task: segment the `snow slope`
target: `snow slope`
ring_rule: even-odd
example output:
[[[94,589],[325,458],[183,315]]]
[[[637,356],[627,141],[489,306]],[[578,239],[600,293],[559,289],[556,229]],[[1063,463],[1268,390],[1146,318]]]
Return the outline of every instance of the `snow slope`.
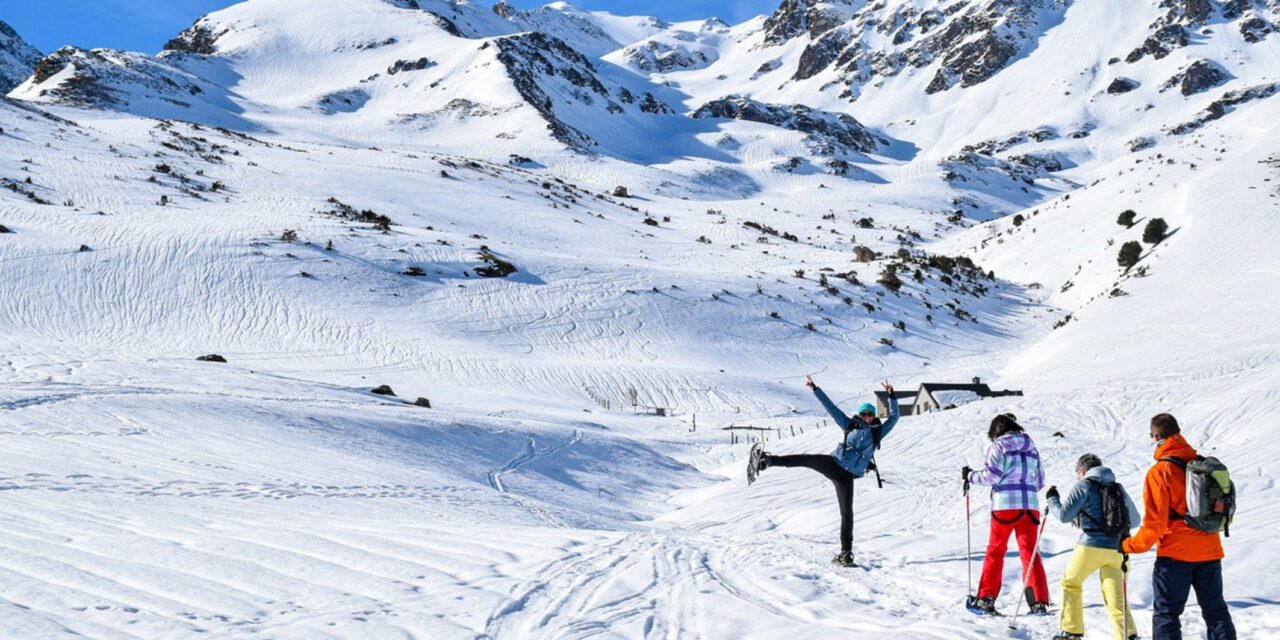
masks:
[[[1020,619],[1020,630],[964,613],[966,512],[955,470],[981,460],[986,425],[997,412],[1013,411],[1041,447],[1050,483],[1067,486],[1080,453],[1097,452],[1135,494],[1151,456],[1145,421],[1161,410],[1177,414],[1191,443],[1227,461],[1243,496],[1223,567],[1239,636],[1262,639],[1280,624],[1271,532],[1279,524],[1272,417],[1280,407],[1280,339],[1273,324],[1280,101],[1232,93],[1274,81],[1266,64],[1276,38],[1233,50],[1223,27],[1147,66],[1137,91],[1111,96],[1101,75],[1050,98],[1035,80],[1069,46],[1108,57],[1112,41],[1149,23],[1109,19],[1149,10],[1136,4],[1075,2],[1033,51],[987,82],[925,95],[932,70],[907,71],[863,92],[859,109],[741,83],[767,61],[801,54],[805,40],[760,49],[761,19],[715,34],[716,63],[652,78],[591,58],[604,83],[685,94],[688,110],[727,95],[848,114],[887,138],[883,148],[847,156],[848,176],[830,174],[800,132],[740,119],[682,123],[683,113],[622,116],[655,128],[611,133],[606,121],[558,102],[556,112],[616,154],[568,151],[501,69],[497,49],[513,23],[472,2],[436,7],[467,39],[406,3],[367,2],[368,20],[343,22],[340,2],[302,12],[256,0],[207,17],[214,54],[177,50],[158,57],[72,49],[62,73],[96,73],[106,87],[132,87],[112,106],[43,99],[31,80],[0,107],[0,360],[0,519],[0,638],[753,638],[779,635],[931,638],[1046,637],[1057,629],[1053,617]],[[974,378],[1026,393],[905,419],[879,452],[886,487],[858,482],[854,550],[863,569],[834,569],[836,515],[828,483],[810,472],[771,468],[749,490],[741,478],[750,436],[778,453],[829,452],[838,435],[802,383],[808,373],[848,410],[886,378],[902,388]],[[622,46],[694,29],[553,7],[535,15],[562,26],[554,11],[591,21]],[[1194,54],[1229,61],[1233,79],[1191,96],[1157,86]],[[424,124],[388,124],[395,114],[430,112],[423,102],[479,96],[514,108],[497,116],[458,109]],[[1171,233],[1125,274],[1115,255],[1153,216],[1167,219]],[[1135,558],[1129,588],[1142,638],[1150,635],[1152,553]],[[1076,533],[1052,523],[1041,547],[1055,594]],[[159,77],[191,81],[211,103],[176,105]],[[985,495],[970,503],[976,565],[985,542]],[[1100,601],[1086,590],[1088,638],[1107,638]],[[1018,563],[1007,561],[1001,608],[1012,608]],[[1061,161],[1054,171],[1011,160],[1034,152]],[[1184,621],[1190,638],[1204,632],[1193,606]],[[504,262],[517,270],[501,278],[482,275]],[[1153,147],[1129,151],[1136,136],[1151,136]],[[1132,207],[1138,226],[1115,224]],[[144,67],[146,80],[113,76]]]

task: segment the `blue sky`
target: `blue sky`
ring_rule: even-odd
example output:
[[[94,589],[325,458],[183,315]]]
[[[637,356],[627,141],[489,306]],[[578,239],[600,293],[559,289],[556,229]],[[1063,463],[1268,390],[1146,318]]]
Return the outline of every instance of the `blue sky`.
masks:
[[[14,27],[23,38],[46,54],[68,43],[87,48],[106,47],[154,53],[158,52],[165,42],[204,14],[235,4],[239,0],[0,0],[0,19]],[[625,0],[571,0],[572,4],[584,9],[608,11],[623,15],[646,14],[672,20],[685,20],[717,16],[731,23],[741,22],[756,15],[772,13],[782,0]],[[522,9],[533,8],[548,3],[542,0],[507,0],[510,4]],[[487,6],[497,0],[473,0]]]

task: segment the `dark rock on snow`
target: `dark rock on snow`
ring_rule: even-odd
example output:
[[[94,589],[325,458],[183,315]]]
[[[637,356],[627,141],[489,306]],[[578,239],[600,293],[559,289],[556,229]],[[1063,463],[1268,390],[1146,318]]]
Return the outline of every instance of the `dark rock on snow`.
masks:
[[[166,43],[163,48],[166,51],[178,51],[197,54],[207,55],[216,53],[216,42],[218,38],[226,33],[225,29],[216,35],[208,26],[201,25],[198,20],[197,22]]]
[[[1128,78],[1116,77],[1108,87],[1106,93],[1114,95],[1127,93],[1136,89],[1141,85],[1138,82]]]
[[[1212,102],[1196,119],[1170,128],[1169,133],[1176,135],[1182,135],[1197,130],[1208,122],[1222,118],[1233,110],[1237,105],[1256,100],[1268,98],[1280,92],[1280,82],[1257,85],[1244,89],[1227,92],[1219,99]]]
[[[1197,60],[1175,78],[1180,86],[1181,93],[1186,97],[1220,85],[1231,78],[1231,74],[1216,63],[1206,60]]]
[[[0,20],[0,95],[4,94],[20,84],[28,77],[39,62],[42,56],[41,52],[23,40],[8,24]]]
[[[859,152],[868,153],[888,144],[887,140],[868,129],[848,114],[816,110],[803,105],[781,105],[764,103],[740,96],[728,96],[708,103],[694,112],[693,118],[726,118],[763,123],[810,134],[807,140],[815,152],[825,156],[840,153]]]

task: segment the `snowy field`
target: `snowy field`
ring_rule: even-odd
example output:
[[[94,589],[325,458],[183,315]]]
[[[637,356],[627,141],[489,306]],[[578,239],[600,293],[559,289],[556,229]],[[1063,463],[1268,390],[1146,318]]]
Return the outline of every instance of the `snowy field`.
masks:
[[[1139,116],[1060,111],[1047,117],[1095,119],[1090,139],[1055,143],[1079,163],[1024,193],[1000,181],[958,189],[937,179],[938,161],[965,143],[1032,125],[1032,115],[985,115],[981,92],[909,127],[886,113],[896,79],[858,118],[893,133],[895,144],[859,165],[877,179],[775,171],[767,160],[800,148],[799,136],[733,120],[719,124],[748,143],[732,162],[655,148],[651,161],[572,153],[544,138],[482,143],[474,128],[415,137],[265,103],[267,57],[240,61],[250,134],[117,112],[0,101],[0,284],[0,639],[360,638],[479,639],[846,637],[912,639],[1046,638],[1058,630],[1056,617],[982,619],[963,610],[970,568],[978,574],[988,525],[986,495],[972,495],[973,558],[966,559],[966,509],[957,470],[980,462],[991,417],[1013,411],[1039,445],[1050,485],[1070,486],[1079,454],[1096,452],[1137,498],[1151,456],[1148,417],[1173,412],[1193,446],[1228,463],[1242,498],[1224,562],[1226,593],[1240,638],[1280,638],[1280,555],[1271,544],[1280,521],[1275,415],[1280,415],[1280,244],[1280,100],[1259,100],[1198,131],[1131,154],[1123,148],[1135,130],[1186,118],[1166,103]],[[802,382],[809,374],[849,413],[886,379],[908,392],[923,382],[983,382],[1026,393],[902,420],[877,456],[886,484],[856,483],[855,569],[832,566],[838,516],[828,481],[806,470],[772,469],[745,486],[746,433],[777,453],[830,452],[840,435]],[[899,248],[914,255],[969,256],[980,269],[976,279],[908,265],[897,293],[876,282]],[[1054,601],[1078,531],[1051,522],[1041,545]],[[1134,557],[1128,589],[1141,637],[1150,638],[1152,553]],[[1142,276],[1116,266],[1116,252],[1154,216],[1170,223],[1160,245],[1143,244]],[[1111,638],[1097,587],[1085,587],[1086,639]],[[999,608],[1011,613],[1020,575],[1011,549]],[[1101,3],[1078,3],[1076,30],[1111,18]],[[671,74],[693,92],[722,67]],[[955,196],[982,203],[960,222],[946,222]],[[1183,619],[1188,639],[1205,631],[1193,605]],[[1015,65],[1007,84],[980,89],[995,95],[1033,73]],[[492,279],[476,271],[503,262],[518,271]],[[1235,72],[1249,82],[1270,78],[1256,65]],[[1136,209],[1137,227],[1116,225],[1119,211]],[[867,264],[854,260],[855,245],[881,254]]]

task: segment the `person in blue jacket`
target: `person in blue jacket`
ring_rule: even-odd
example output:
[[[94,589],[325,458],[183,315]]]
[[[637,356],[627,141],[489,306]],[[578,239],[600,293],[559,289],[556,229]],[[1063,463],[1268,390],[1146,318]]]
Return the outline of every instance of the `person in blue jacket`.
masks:
[[[831,454],[772,455],[766,452],[761,455],[758,471],[771,467],[803,467],[817,471],[833,483],[841,516],[840,533],[841,552],[834,558],[835,562],[847,566],[854,564],[852,554],[853,505],[853,481],[867,472],[879,442],[898,424],[899,408],[893,386],[886,381],[883,385],[889,396],[889,419],[882,424],[876,415],[875,407],[867,402],[858,407],[856,420],[845,415],[807,375],[806,383],[843,432],[841,443]]]
[[[1072,523],[1083,530],[1062,578],[1062,609],[1060,619],[1061,633],[1052,640],[1082,640],[1084,631],[1082,586],[1085,580],[1096,571],[1099,575],[1104,603],[1113,625],[1113,633],[1116,640],[1132,640],[1137,638],[1137,630],[1127,604],[1124,584],[1125,556],[1117,550],[1120,539],[1129,535],[1129,528],[1112,535],[1105,531],[1105,520],[1103,488],[1112,485],[1118,487],[1130,524],[1141,523],[1141,515],[1128,494],[1097,455],[1087,452],[1076,461],[1077,482],[1065,497],[1061,498],[1056,486],[1051,486],[1047,493],[1047,512],[1065,523]]]

